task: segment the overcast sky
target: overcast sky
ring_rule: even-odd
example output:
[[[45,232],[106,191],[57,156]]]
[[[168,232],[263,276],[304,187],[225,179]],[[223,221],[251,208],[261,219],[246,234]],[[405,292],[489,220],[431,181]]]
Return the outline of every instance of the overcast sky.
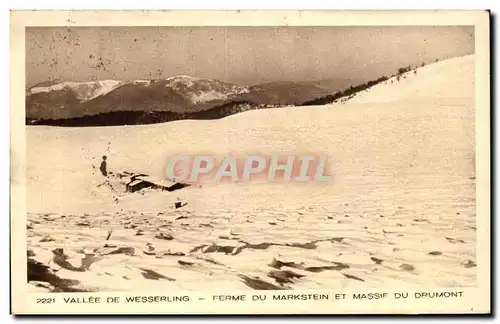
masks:
[[[240,84],[254,84],[273,81],[303,81],[336,78],[366,79],[394,73],[397,68],[405,65],[433,61],[437,58],[465,55],[474,52],[474,27],[430,27],[72,27],[39,27],[26,29],[26,75],[28,87],[44,81],[84,81],[102,79],[126,80],[160,78],[180,74],[187,74],[205,78],[212,78]]]

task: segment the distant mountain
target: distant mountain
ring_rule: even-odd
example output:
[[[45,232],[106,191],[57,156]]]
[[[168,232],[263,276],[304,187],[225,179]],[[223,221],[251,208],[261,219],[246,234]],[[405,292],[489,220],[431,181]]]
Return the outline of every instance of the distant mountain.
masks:
[[[94,98],[107,93],[113,90],[122,84],[122,82],[113,80],[103,80],[105,81],[85,82],[64,82],[56,84],[52,84],[40,85],[33,87],[28,90],[28,95],[33,95],[43,93],[48,93],[68,90],[74,93],[77,99],[81,102],[89,101]]]
[[[286,105],[300,105],[302,102],[326,95],[330,93],[312,84],[281,81],[283,82],[274,82],[261,84],[251,87],[250,86],[250,91],[245,97],[246,100],[261,104]]]
[[[367,80],[359,79],[337,78],[332,78],[328,79],[325,79],[313,81],[305,81],[300,83],[305,84],[310,84],[315,86],[331,94],[341,90],[347,89],[350,85],[351,86],[362,83]]]
[[[97,125],[102,122],[107,125],[125,122],[133,124],[153,120],[157,122],[193,118],[221,118],[244,110],[297,105],[330,94],[323,87],[307,82],[274,82],[251,86],[240,86],[212,79],[204,79],[186,75],[180,75],[162,79],[125,81],[109,80],[82,82],[41,83],[27,90],[26,101],[26,119],[29,124],[79,125],[80,121],[85,125]],[[118,118],[115,123],[110,118]]]
[[[47,119],[72,118],[118,111],[167,111],[180,113],[204,110],[234,99],[238,96],[249,92],[248,87],[241,87],[216,80],[202,79],[184,75],[180,75],[164,79],[152,80],[138,80],[127,82],[111,80],[88,82],[65,82],[47,86],[39,86],[33,87],[27,91],[26,106],[26,117],[34,119]]]

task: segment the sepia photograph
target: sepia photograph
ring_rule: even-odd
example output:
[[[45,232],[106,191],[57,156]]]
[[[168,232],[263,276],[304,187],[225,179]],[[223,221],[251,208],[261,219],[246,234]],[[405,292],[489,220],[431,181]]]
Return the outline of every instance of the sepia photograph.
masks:
[[[478,119],[489,129],[489,118],[477,114],[479,107],[488,114],[489,105],[478,106],[477,73],[489,73],[477,66],[478,32],[474,24],[429,24],[317,25],[312,24],[196,25],[80,25],[69,17],[67,24],[24,27],[24,75],[23,106],[11,107],[24,117],[17,127],[23,135],[22,179],[13,176],[12,185],[21,185],[25,195],[23,213],[17,219],[26,247],[14,246],[18,258],[24,257],[23,292],[43,295],[35,303],[58,304],[61,293],[128,293],[122,303],[182,304],[194,299],[190,293],[203,293],[195,300],[219,303],[282,301],[383,300],[414,299],[428,303],[453,302],[465,297],[464,289],[478,288],[478,174],[487,161],[477,161]],[[77,294],[60,300],[60,305],[94,303]],[[489,174],[482,178],[483,193],[489,180]],[[482,242],[489,256],[489,242]]]

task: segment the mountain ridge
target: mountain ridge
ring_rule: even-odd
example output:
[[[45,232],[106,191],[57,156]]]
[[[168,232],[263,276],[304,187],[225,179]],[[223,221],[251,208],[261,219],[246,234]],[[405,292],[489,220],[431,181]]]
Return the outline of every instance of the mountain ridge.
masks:
[[[258,105],[293,105],[323,95],[327,95],[327,91],[311,84],[288,82],[274,82],[251,86],[241,86],[213,79],[205,79],[187,75],[178,75],[160,79],[123,81],[115,80],[101,80],[95,81],[47,83],[35,86],[27,90],[26,101],[26,118],[31,119],[53,119],[76,118],[87,116],[119,111],[144,111],[171,112],[179,114],[199,112],[232,102],[249,102]]]

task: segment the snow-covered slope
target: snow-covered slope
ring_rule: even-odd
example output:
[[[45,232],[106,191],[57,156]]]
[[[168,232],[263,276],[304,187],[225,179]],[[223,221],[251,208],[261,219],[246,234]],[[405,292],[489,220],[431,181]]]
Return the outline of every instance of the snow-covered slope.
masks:
[[[102,248],[104,243],[136,249],[133,257],[121,254],[105,255],[86,272],[59,271],[58,276],[78,279],[84,287],[105,290],[131,290],[135,289],[171,291],[186,289],[249,289],[248,277],[286,288],[337,288],[418,285],[424,284],[442,287],[475,285],[474,74],[474,55],[429,65],[400,80],[377,85],[346,102],[324,106],[249,111],[214,121],[181,121],[163,124],[122,127],[76,128],[27,127],[28,183],[28,206],[30,225],[28,244],[40,262],[48,262],[53,248],[61,247],[79,263],[82,249]],[[91,167],[98,165],[101,155],[108,155],[108,170],[141,172],[161,178],[166,157],[177,153],[225,155],[229,153],[319,154],[328,156],[329,166],[335,176],[334,182],[326,184],[221,184],[208,182],[201,187],[193,186],[173,192],[144,192],[126,194],[119,179],[113,179],[110,186],[97,186],[104,181]],[[275,280],[277,271],[288,269],[303,276],[281,285]],[[142,272],[145,267],[176,280],[149,280]],[[177,211],[172,205],[178,198],[189,204]],[[171,241],[157,238],[158,231],[173,235]],[[109,229],[113,231],[111,241],[104,241]],[[273,258],[289,264],[279,266]],[[54,241],[39,241],[46,235]]]
[[[101,80],[103,81],[79,82],[64,82],[57,84],[45,87],[34,87],[28,90],[28,95],[45,92],[58,91],[67,89],[75,93],[77,99],[83,102],[88,101],[97,97],[105,94],[110,92],[124,83],[124,82],[113,80]]]
[[[418,68],[415,73],[413,70],[402,75],[398,78],[394,77],[376,86],[356,95],[356,96],[348,101],[351,103],[363,103],[384,102],[388,101],[430,99],[435,98],[440,99],[463,98],[474,99],[474,55],[453,58],[428,65]]]

